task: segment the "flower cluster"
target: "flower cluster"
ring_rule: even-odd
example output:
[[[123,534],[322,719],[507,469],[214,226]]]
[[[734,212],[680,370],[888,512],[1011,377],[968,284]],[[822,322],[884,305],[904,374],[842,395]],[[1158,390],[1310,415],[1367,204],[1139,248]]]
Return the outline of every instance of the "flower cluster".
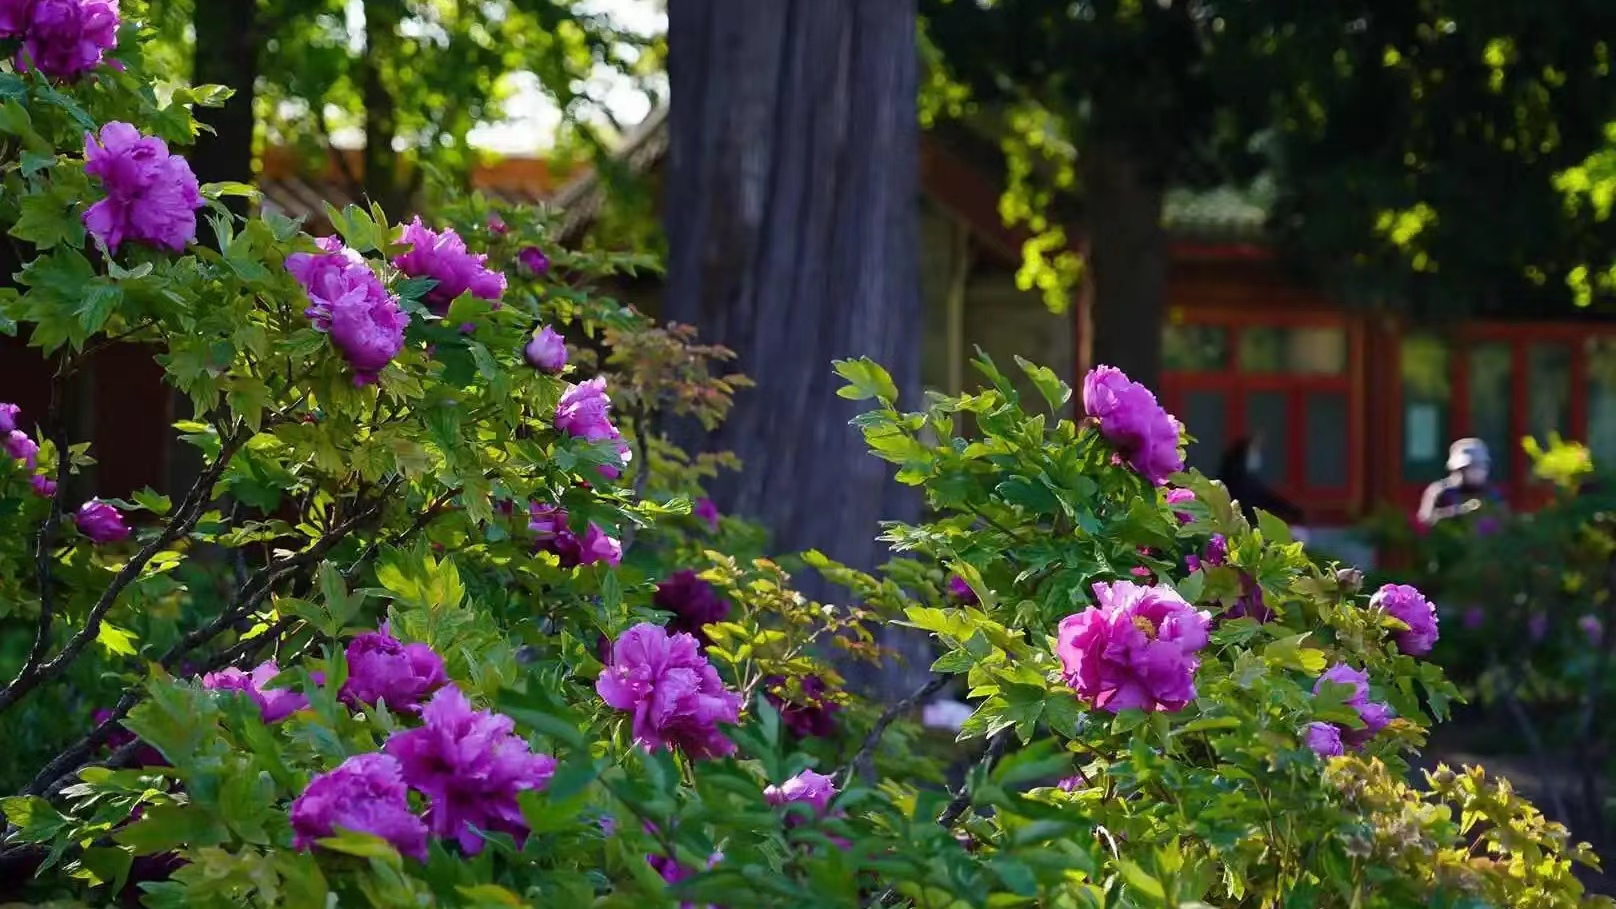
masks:
[[[392,756],[378,752],[351,756],[336,768],[313,779],[291,806],[290,819],[294,833],[293,848],[310,850],[317,840],[333,836],[341,829],[371,834],[389,842],[402,854],[425,862],[427,855],[427,825],[410,810],[401,764]]]
[[[21,410],[17,405],[9,403],[0,403],[0,442],[8,456],[15,460],[21,461],[31,470],[37,465],[38,445],[20,427]]]
[[[1158,404],[1154,394],[1143,385],[1133,382],[1119,369],[1102,365],[1094,368],[1084,379],[1082,397],[1085,413],[1098,423],[1101,435],[1116,448],[1120,457],[1138,473],[1154,484],[1161,485],[1173,474],[1183,470],[1184,462],[1179,448],[1180,424]]]
[[[1094,592],[1099,604],[1064,619],[1059,626],[1056,650],[1067,682],[1081,698],[1098,708],[1115,713],[1128,709],[1177,711],[1195,698],[1194,674],[1200,663],[1196,655],[1209,641],[1210,614],[1196,610],[1168,586],[1144,586],[1122,581],[1095,585]]]
[[[417,217],[402,229],[400,242],[411,247],[410,251],[395,258],[393,264],[408,276],[435,280],[436,284],[424,295],[426,304],[441,316],[456,298],[469,291],[475,297],[492,301],[499,300],[506,288],[506,277],[485,267],[487,255],[471,253],[456,231],[447,228],[439,232],[430,229]]]
[[[1350,687],[1353,693],[1343,702],[1356,711],[1363,725],[1362,729],[1349,729],[1335,724],[1319,722],[1310,723],[1303,730],[1304,743],[1318,754],[1328,757],[1343,754],[1345,747],[1361,747],[1390,722],[1392,711],[1384,704],[1369,700],[1369,680],[1366,672],[1354,669],[1343,663],[1338,663],[1326,670],[1315,685],[1313,693],[1318,694],[1326,683]]]
[[[24,39],[16,61],[20,70],[36,70],[49,78],[66,81],[75,79],[100,65],[108,52],[117,46],[117,34],[121,23],[118,0],[0,0],[0,37]]]
[[[798,681],[799,694],[789,691],[785,677],[773,676],[766,680],[767,699],[780,713],[782,721],[796,735],[803,738],[824,738],[832,736],[836,732],[835,716],[842,706],[828,698],[829,690],[823,679],[815,674],[807,674]]]
[[[364,259],[356,251],[346,248],[338,237],[332,236],[318,240],[320,253],[294,253],[286,258],[286,268],[304,288],[311,302],[304,312],[317,330],[328,333],[334,345],[354,371],[354,383],[361,386],[373,383],[385,367],[403,348],[405,330],[410,320]]]
[[[535,333],[524,349],[524,357],[530,366],[542,372],[553,374],[561,373],[569,360],[564,338],[550,326],[544,326]]]
[[[129,239],[174,252],[182,251],[196,236],[196,211],[204,205],[198,183],[185,158],[170,153],[167,146],[160,138],[142,135],[133,125],[117,121],[104,124],[98,137],[88,132],[85,137],[85,172],[99,180],[107,196],[89,207],[81,216],[86,229],[109,250],[115,251]]]
[[[1424,597],[1418,589],[1410,585],[1388,584],[1379,589],[1372,597],[1369,604],[1371,609],[1384,609],[1387,614],[1406,625],[1408,629],[1398,631],[1393,638],[1403,653],[1413,656],[1422,656],[1430,652],[1438,638],[1438,618],[1434,605]]]
[[[673,614],[666,627],[670,633],[685,633],[694,637],[703,648],[710,643],[704,626],[726,620],[730,611],[730,604],[720,596],[712,586],[691,570],[686,569],[676,572],[657,586],[651,603],[655,608]]]
[[[96,544],[108,544],[122,541],[130,535],[131,531],[122,514],[117,508],[98,499],[93,499],[84,503],[73,516],[78,531]]]
[[[620,432],[610,420],[610,399],[607,395],[603,376],[570,386],[561,398],[554,413],[554,424],[558,430],[570,436],[590,442],[614,441],[623,468],[629,463],[631,452]],[[600,474],[609,479],[614,479],[621,475],[621,467],[603,463],[599,468]]]
[[[390,711],[411,714],[419,713],[421,704],[429,694],[449,682],[442,659],[426,644],[416,643],[405,644],[392,637],[384,625],[380,631],[359,634],[347,645],[346,656],[348,677],[340,692],[341,700],[351,705],[385,703]]]
[[[687,634],[669,635],[665,628],[643,622],[623,632],[612,647],[611,657],[595,686],[603,700],[613,708],[631,713],[634,738],[646,749],[678,748],[694,759],[732,754],[736,746],[719,731],[718,725],[738,723],[741,696],[725,688],[715,669],[703,655],[695,638]]]
[[[603,562],[614,566],[620,563],[622,551],[620,541],[606,534],[598,525],[590,522],[582,536],[574,532],[569,527],[567,512],[559,506],[530,503],[528,528],[535,536],[535,550],[553,553],[557,556],[563,569]]]
[[[430,831],[437,836],[455,838],[464,852],[475,855],[482,847],[481,830],[524,836],[528,828],[517,802],[518,792],[544,789],[555,772],[556,762],[552,756],[532,752],[526,741],[514,734],[514,722],[510,717],[474,709],[459,688],[451,686],[440,689],[421,710],[422,726],[393,733],[382,748],[399,763],[405,783],[426,795],[429,806],[426,817]]]
[[[245,693],[258,705],[263,723],[276,723],[309,705],[307,698],[300,692],[282,688],[270,688],[269,683],[280,673],[277,664],[271,660],[260,664],[249,673],[233,667],[218,672],[205,674],[201,682],[204,688],[217,691],[236,691]]]

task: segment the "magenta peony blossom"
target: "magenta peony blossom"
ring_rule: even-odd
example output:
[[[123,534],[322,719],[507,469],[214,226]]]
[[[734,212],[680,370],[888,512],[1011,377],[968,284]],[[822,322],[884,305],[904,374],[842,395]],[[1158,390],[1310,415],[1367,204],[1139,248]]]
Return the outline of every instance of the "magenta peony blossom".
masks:
[[[44,498],[49,498],[55,496],[57,489],[57,482],[45,474],[36,474],[30,478],[30,484],[35,495]]]
[[[1095,585],[1094,592],[1099,604],[1064,619],[1059,626],[1056,652],[1063,666],[1065,678],[1080,698],[1101,709],[1115,713],[1129,709],[1177,711],[1195,698],[1194,674],[1200,663],[1196,655],[1209,641],[1210,614],[1196,610],[1168,586],[1144,586],[1122,581]]]
[[[150,766],[155,767],[168,766],[167,760],[154,747],[142,743],[134,749],[131,759],[135,766]],[[126,729],[120,723],[112,733],[106,738],[105,743],[108,749],[116,750],[139,741],[137,737]],[[105,709],[97,709],[92,715],[92,721],[97,726],[101,726],[113,718],[113,711]]]
[[[1166,412],[1147,388],[1130,380],[1117,368],[1102,365],[1096,367],[1085,377],[1082,398],[1086,414],[1098,422],[1101,434],[1116,448],[1121,458],[1143,477],[1157,485],[1162,485],[1170,475],[1183,470],[1184,462],[1179,450],[1180,428],[1178,421]]]
[[[1056,788],[1064,792],[1073,792],[1088,788],[1091,784],[1082,773],[1078,772],[1073,775],[1060,779],[1057,783]]]
[[[24,44],[17,58],[18,68],[36,70],[53,79],[71,81],[103,63],[106,52],[116,47],[120,20],[118,0],[35,0],[31,4],[7,3],[5,9],[0,11],[0,28],[9,32],[25,6],[26,25],[22,32]]]
[[[294,831],[293,848],[309,851],[318,840],[333,836],[341,829],[371,834],[389,842],[402,854],[424,862],[427,856],[427,826],[411,811],[399,761],[384,753],[367,753],[349,757],[335,769],[316,776],[292,804],[289,817]]]
[[[420,712],[424,725],[391,734],[383,750],[400,761],[404,780],[428,798],[427,821],[432,834],[456,838],[463,852],[476,855],[484,844],[478,830],[507,833],[521,840],[529,829],[516,800],[520,791],[545,789],[554,773],[557,761],[551,756],[531,751],[527,742],[513,733],[514,721],[503,715],[474,709],[459,689],[450,685],[439,690]]]
[[[1369,679],[1366,672],[1354,669],[1343,663],[1337,663],[1323,673],[1313,689],[1316,696],[1325,682],[1352,688],[1352,694],[1343,702],[1356,711],[1364,725],[1363,729],[1349,729],[1337,727],[1338,735],[1345,745],[1356,748],[1364,744],[1388,724],[1393,716],[1390,708],[1383,704],[1369,700]]]
[[[1202,555],[1192,554],[1185,556],[1186,566],[1190,572],[1201,570],[1206,567],[1215,567],[1223,565],[1227,562],[1228,553],[1226,538],[1221,534],[1212,534]]]
[[[508,233],[509,227],[497,213],[490,213],[486,219],[487,227],[492,234],[501,235]]]
[[[196,211],[204,205],[196,178],[184,158],[171,154],[160,138],[144,136],[131,124],[114,121],[103,125],[98,138],[88,132],[85,137],[85,172],[99,180],[107,196],[87,209],[82,217],[85,228],[110,250],[116,251],[127,239],[175,252],[183,250],[196,236]]]
[[[131,531],[118,509],[96,498],[84,503],[75,514],[74,519],[78,530],[97,545],[119,542],[127,538]]]
[[[524,356],[529,365],[543,372],[554,374],[562,372],[568,361],[568,353],[563,337],[551,327],[545,326],[534,335],[524,349]]]
[[[22,38],[30,23],[31,16],[36,0],[0,0],[0,38]]]
[[[1164,500],[1168,507],[1190,503],[1196,498],[1191,490],[1182,488],[1175,488],[1166,492]],[[1182,524],[1192,523],[1194,519],[1191,513],[1175,509],[1173,513],[1178,522]]]
[[[442,659],[427,645],[420,643],[403,644],[384,630],[357,635],[346,647],[348,676],[339,696],[349,705],[384,702],[390,711],[411,714],[419,713],[420,705],[428,695],[449,682]]]
[[[582,537],[569,529],[567,513],[557,506],[530,503],[530,515],[529,530],[535,534],[535,550],[549,552],[557,556],[561,567],[570,568],[602,562],[615,566],[621,562],[621,542],[611,536],[591,521]]]
[[[735,747],[718,729],[718,723],[738,723],[741,696],[725,688],[716,671],[701,653],[696,640],[688,634],[669,635],[665,629],[650,623],[642,623],[625,631],[613,645],[610,661],[596,683],[597,692],[610,707],[633,713],[632,731],[636,740],[648,750],[677,747],[695,759],[733,754]]]
[[[205,674],[201,683],[206,690],[244,692],[259,706],[263,723],[275,723],[308,706],[307,698],[300,692],[283,688],[270,688],[269,684],[279,673],[278,666],[272,659],[256,666],[250,674],[233,667],[218,672]]]
[[[655,854],[646,856],[647,864],[660,875],[667,884],[677,884],[690,877],[695,873],[672,858]],[[679,909],[719,909],[711,904],[703,906],[683,900],[679,905]],[[722,853],[714,853],[709,858],[707,865],[709,870],[725,858]]]
[[[535,276],[544,274],[549,270],[550,262],[546,255],[538,248],[534,246],[527,246],[518,252],[517,257],[519,264],[530,274]]]
[[[711,532],[716,532],[720,525],[720,513],[715,503],[709,498],[699,498],[694,504],[692,512],[693,516],[705,523]]]
[[[1396,632],[1394,638],[1401,652],[1413,656],[1421,656],[1429,653],[1438,638],[1438,619],[1435,608],[1415,587],[1408,585],[1387,584],[1374,594],[1370,601],[1370,609],[1383,608],[1387,614],[1407,625],[1409,629]]]
[[[962,576],[956,575],[951,575],[948,580],[947,585],[949,595],[956,600],[965,604],[975,604],[979,601],[975,592]]]
[[[36,466],[39,447],[28,435],[21,430],[14,429],[4,435],[4,449],[11,458],[22,461],[31,469]]]
[[[0,434],[10,433],[20,428],[21,409],[18,405],[10,403],[0,403]]]
[[[796,735],[803,738],[817,737],[826,738],[836,733],[835,715],[842,707],[827,697],[828,689],[823,679],[815,674],[807,674],[799,680],[800,697],[793,695],[788,699],[785,679],[777,675],[765,680],[768,701],[780,712],[782,722]]]
[[[609,418],[610,400],[605,389],[605,378],[599,377],[571,386],[560,399],[554,417],[554,424],[558,430],[570,436],[592,442],[614,440],[623,466],[629,463],[631,453],[629,447]],[[608,479],[615,479],[621,472],[619,467],[603,463],[599,468],[600,473]]]
[[[286,258],[286,268],[305,289],[311,303],[304,312],[316,329],[329,334],[333,344],[353,369],[355,385],[371,384],[404,346],[404,335],[409,319],[366,262],[358,253],[343,246],[341,239],[333,236],[319,239],[320,253],[294,253]]]
[[[506,289],[505,275],[485,268],[486,255],[470,253],[461,237],[451,227],[438,232],[428,229],[417,216],[411,223],[402,229],[400,242],[411,247],[410,251],[394,259],[394,265],[411,277],[429,278],[438,282],[424,297],[424,303],[441,315],[455,299],[467,292],[480,299],[498,301]]]
[[[822,816],[828,811],[831,801],[839,791],[831,778],[808,768],[779,786],[771,785],[763,789],[767,803],[776,807],[796,803],[811,805],[815,815]]]
[[[703,648],[711,642],[704,630],[705,625],[723,621],[729,616],[730,606],[709,583],[701,579],[694,571],[686,569],[676,572],[658,585],[652,599],[652,605],[659,610],[671,613],[673,617],[665,626],[670,633],[686,633],[694,637]]]
[[[1321,757],[1331,757],[1343,755],[1344,751],[1340,729],[1333,724],[1321,722],[1313,722],[1306,725],[1303,731],[1303,740],[1305,745]]]

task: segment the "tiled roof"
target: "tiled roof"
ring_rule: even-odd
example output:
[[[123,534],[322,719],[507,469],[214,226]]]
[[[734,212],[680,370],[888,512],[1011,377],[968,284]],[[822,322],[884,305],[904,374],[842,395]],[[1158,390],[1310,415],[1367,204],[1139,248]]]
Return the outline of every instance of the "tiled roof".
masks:
[[[311,223],[323,222],[326,202],[339,209],[351,204],[359,204],[364,201],[349,194],[346,181],[336,180],[314,180],[292,175],[262,179],[257,184],[262,196],[262,207],[292,218],[304,218]],[[506,204],[528,204],[543,200],[541,194],[525,192],[519,189],[485,187],[478,189],[487,196]]]
[[[558,190],[550,200],[551,204],[563,214],[559,241],[573,245],[599,214],[610,188],[601,179],[597,169],[590,168]],[[668,106],[664,104],[658,106],[628,134],[614,154],[617,164],[633,175],[642,175],[655,169],[669,149]]]
[[[1263,239],[1266,233],[1272,189],[1268,182],[1260,180],[1251,187],[1244,189],[1226,186],[1202,191],[1182,189],[1169,191],[1164,202],[1163,221],[1169,233],[1177,238],[1213,241],[1255,241]]]

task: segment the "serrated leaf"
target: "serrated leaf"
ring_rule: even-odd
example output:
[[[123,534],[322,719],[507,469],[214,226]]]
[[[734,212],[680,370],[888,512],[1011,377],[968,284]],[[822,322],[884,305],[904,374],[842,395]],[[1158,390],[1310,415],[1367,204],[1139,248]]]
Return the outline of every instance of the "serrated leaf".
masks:
[[[135,638],[132,633],[117,627],[108,622],[103,621],[98,630],[96,638],[96,642],[110,653],[122,656],[131,656],[136,655]]]
[[[1055,372],[1047,367],[1035,364],[1017,355],[1014,359],[1047,402],[1053,412],[1058,412],[1071,399],[1072,389],[1057,376]]]
[[[869,358],[860,358],[856,360],[833,360],[834,371],[851,384],[837,390],[838,396],[852,400],[865,400],[873,398],[890,405],[898,399],[898,389],[886,370]]]

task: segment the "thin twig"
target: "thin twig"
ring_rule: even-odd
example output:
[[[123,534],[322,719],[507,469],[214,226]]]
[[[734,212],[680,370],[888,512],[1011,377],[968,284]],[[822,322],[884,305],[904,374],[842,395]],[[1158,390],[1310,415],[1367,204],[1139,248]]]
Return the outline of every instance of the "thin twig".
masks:
[[[845,789],[855,777],[868,773],[876,750],[886,731],[897,718],[910,712],[925,699],[943,688],[951,678],[947,675],[937,674],[922,686],[884,711],[864,739],[860,748],[842,773],[841,787]]]
[[[51,550],[62,515],[62,503],[70,462],[64,422],[61,417],[62,373],[60,368],[52,383],[52,398],[47,417],[47,432],[56,450],[56,467],[48,514],[38,533],[36,541],[36,581],[40,595],[40,608],[33,645],[23,667],[19,672],[19,677],[37,671],[48,653],[54,619],[54,599]]]

